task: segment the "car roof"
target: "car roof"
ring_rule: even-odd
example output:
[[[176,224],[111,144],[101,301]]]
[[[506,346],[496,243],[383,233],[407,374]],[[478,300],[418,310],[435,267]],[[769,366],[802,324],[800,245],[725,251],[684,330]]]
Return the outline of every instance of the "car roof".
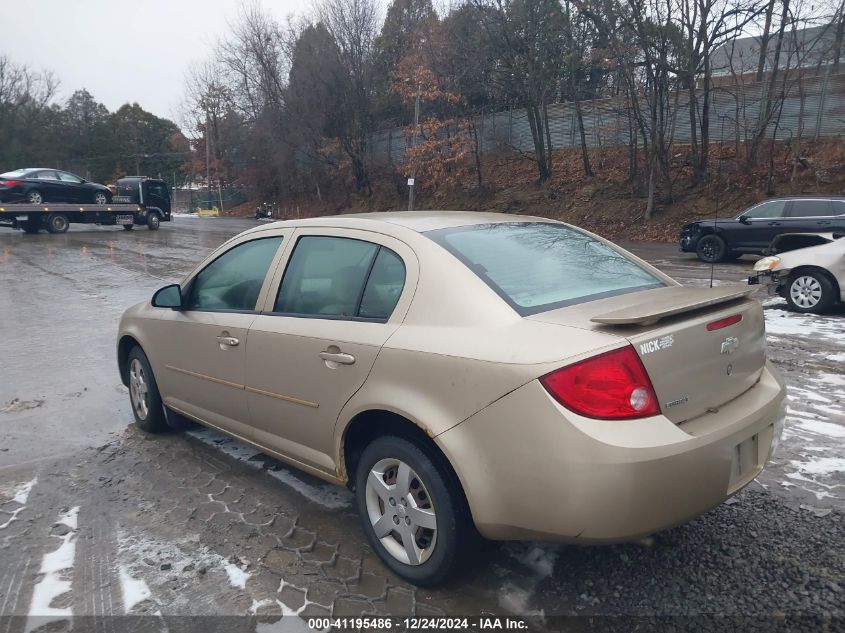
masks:
[[[845,196],[837,195],[807,195],[800,194],[796,195],[787,195],[771,197],[754,204],[753,206],[774,200],[845,200]]]
[[[374,222],[384,228],[385,224],[408,229],[419,233],[435,230],[463,226],[511,222],[520,223],[541,221],[558,223],[557,221],[547,218],[491,212],[455,211],[429,210],[431,211],[394,211],[335,215],[276,222],[259,228],[306,227],[324,227],[374,229]]]

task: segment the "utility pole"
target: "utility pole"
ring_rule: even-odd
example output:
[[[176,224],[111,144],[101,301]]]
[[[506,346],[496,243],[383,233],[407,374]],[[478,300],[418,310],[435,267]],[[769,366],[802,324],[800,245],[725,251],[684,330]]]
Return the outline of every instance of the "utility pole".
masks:
[[[420,107],[420,86],[419,83],[415,103],[414,126],[414,133],[412,139],[412,148],[416,147],[416,140],[418,132],[418,127]],[[414,208],[415,173],[415,168],[413,168],[411,176],[408,180],[409,191],[408,206],[408,211],[412,211]]]
[[[206,171],[207,207],[205,208],[211,208],[211,192],[210,169],[210,148],[209,125],[209,112],[206,106],[206,121],[204,133],[205,133],[206,166]]]

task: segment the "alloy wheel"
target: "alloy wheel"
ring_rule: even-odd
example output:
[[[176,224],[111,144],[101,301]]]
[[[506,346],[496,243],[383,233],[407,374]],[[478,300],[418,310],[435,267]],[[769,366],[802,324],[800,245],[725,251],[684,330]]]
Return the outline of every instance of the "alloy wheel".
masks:
[[[131,362],[129,370],[129,385],[131,402],[137,416],[140,420],[145,420],[149,412],[149,392],[147,380],[143,366],[137,358],[133,358]]]
[[[107,196],[103,193],[97,193],[94,198],[95,204],[100,205],[104,205],[108,203],[108,201]]]
[[[435,549],[437,534],[437,521],[431,498],[422,480],[409,465],[398,459],[389,458],[378,461],[368,475],[366,487],[366,503],[367,513],[375,534],[389,554],[404,564],[416,566],[426,562]]]
[[[37,191],[31,191],[27,197],[27,201],[31,204],[42,204],[43,200],[42,195]]]
[[[790,296],[793,302],[801,308],[806,309],[814,308],[821,300],[823,292],[821,285],[817,279],[808,275],[803,275],[795,279],[790,286]]]

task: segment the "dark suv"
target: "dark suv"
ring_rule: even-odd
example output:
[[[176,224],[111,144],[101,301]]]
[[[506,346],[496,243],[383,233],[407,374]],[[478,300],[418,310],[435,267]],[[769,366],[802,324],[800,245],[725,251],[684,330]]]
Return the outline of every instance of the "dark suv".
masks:
[[[739,258],[744,254],[764,254],[773,238],[781,233],[814,233],[845,232],[845,198],[829,197],[806,197],[773,198],[752,206],[733,218],[700,221],[684,225],[680,235],[680,250],[684,252],[695,252],[701,260],[709,263]]]

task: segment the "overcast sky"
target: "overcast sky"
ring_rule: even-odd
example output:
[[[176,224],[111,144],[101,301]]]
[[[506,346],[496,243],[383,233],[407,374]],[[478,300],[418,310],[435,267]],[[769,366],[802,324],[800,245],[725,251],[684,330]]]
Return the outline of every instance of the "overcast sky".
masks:
[[[242,0],[36,0],[16,7],[6,6],[0,51],[18,63],[24,63],[36,69],[51,69],[61,81],[60,99],[64,100],[77,89],[85,88],[112,112],[126,102],[137,102],[145,109],[159,116],[177,120],[183,93],[183,77],[192,61],[201,61],[210,55],[215,42],[225,36],[227,27],[237,16]],[[290,14],[302,14],[311,3],[301,0],[263,0],[263,6],[281,19]],[[13,19],[9,13],[22,12]]]

